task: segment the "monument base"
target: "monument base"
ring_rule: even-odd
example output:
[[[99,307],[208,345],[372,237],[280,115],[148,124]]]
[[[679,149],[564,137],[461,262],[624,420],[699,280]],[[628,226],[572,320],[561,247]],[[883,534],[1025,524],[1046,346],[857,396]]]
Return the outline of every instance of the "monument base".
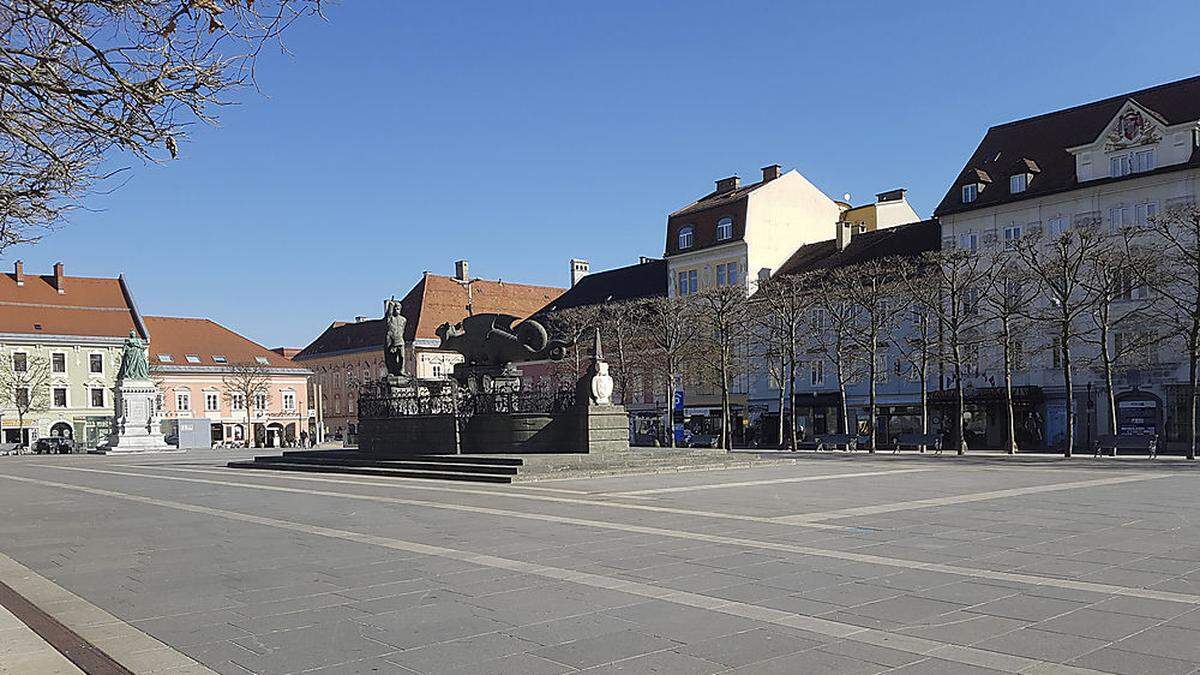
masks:
[[[117,386],[116,417],[113,431],[106,445],[97,449],[95,454],[113,454],[163,452],[182,452],[179,448],[167,444],[158,429],[159,423],[158,417],[155,413],[155,404],[158,393],[157,388],[151,380],[124,380]]]
[[[579,405],[579,442],[582,452],[592,453],[603,452],[618,452],[629,451],[629,416],[623,405]]]

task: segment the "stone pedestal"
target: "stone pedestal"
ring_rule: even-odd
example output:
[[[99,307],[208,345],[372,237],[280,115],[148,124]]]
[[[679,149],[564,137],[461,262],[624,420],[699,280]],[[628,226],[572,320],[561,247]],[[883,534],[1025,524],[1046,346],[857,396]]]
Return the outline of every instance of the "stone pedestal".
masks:
[[[627,410],[621,405],[592,405],[579,405],[579,431],[580,451],[588,453],[628,451],[630,447],[629,442],[629,420]]]
[[[117,386],[116,417],[107,445],[98,449],[99,454],[139,453],[146,452],[175,452],[179,449],[169,445],[165,441],[159,427],[160,420],[155,412],[155,403],[159,391],[151,380],[124,380]]]

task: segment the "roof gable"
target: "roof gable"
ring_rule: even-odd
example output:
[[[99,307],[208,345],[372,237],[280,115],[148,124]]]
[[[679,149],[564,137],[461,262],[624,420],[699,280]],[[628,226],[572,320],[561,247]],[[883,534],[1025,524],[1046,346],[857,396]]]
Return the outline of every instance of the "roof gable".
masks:
[[[251,363],[271,368],[296,368],[292,360],[264,347],[220,324],[205,318],[189,318],[146,316],[145,320],[151,336],[149,347],[149,364],[153,367],[170,366],[219,368],[235,364]]]

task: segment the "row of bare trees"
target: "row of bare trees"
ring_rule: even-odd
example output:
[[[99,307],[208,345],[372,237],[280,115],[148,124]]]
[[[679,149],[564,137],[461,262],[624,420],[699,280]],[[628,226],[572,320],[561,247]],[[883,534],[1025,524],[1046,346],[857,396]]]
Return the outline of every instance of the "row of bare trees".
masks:
[[[942,417],[942,431],[959,454],[966,450],[966,392],[983,378],[1002,392],[1004,417],[1003,450],[1018,452],[1014,382],[1031,370],[1057,372],[1066,396],[1064,454],[1069,455],[1077,440],[1075,388],[1082,376],[1099,380],[1106,403],[1103,430],[1117,433],[1116,381],[1122,373],[1134,369],[1159,369],[1158,356],[1174,347],[1186,355],[1191,402],[1187,419],[1188,457],[1194,457],[1196,445],[1196,382],[1200,357],[1200,211],[1191,205],[1172,209],[1142,226],[1108,227],[1098,221],[1080,222],[1057,232],[1028,231],[972,249],[953,248],[907,257],[876,258],[853,265],[779,276],[759,283],[750,297],[737,286],[717,286],[695,294],[572,308],[553,315],[556,330],[583,343],[597,325],[602,330],[619,392],[627,392],[646,377],[667,403],[667,431],[673,423],[671,407],[680,373],[701,374],[719,390],[722,413],[720,446],[729,449],[733,385],[755,376],[767,376],[778,400],[777,442],[794,449],[798,442],[794,409],[798,379],[808,375],[839,394],[839,432],[850,433],[847,388],[865,385],[867,418],[862,430],[870,450],[877,449],[878,382],[900,377],[916,390],[920,408],[919,431],[930,433],[930,388],[945,391],[953,409]],[[565,363],[573,377],[581,375],[587,355],[575,352]]]

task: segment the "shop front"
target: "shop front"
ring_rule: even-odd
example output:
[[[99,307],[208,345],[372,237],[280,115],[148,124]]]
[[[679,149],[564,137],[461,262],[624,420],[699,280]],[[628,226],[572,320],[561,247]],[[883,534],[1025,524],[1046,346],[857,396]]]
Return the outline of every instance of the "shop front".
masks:
[[[1002,448],[1005,442],[1007,421],[1004,389],[1000,387],[970,388],[964,389],[964,435],[969,450]],[[1052,435],[1054,425],[1053,402],[1047,402],[1041,388],[1034,386],[1013,387],[1014,424],[1018,448],[1026,450],[1041,450],[1047,447],[1046,438]],[[930,392],[931,428],[944,430],[943,436],[953,433],[956,402],[956,392],[953,388]],[[1062,409],[1062,417],[1065,422],[1065,405]]]
[[[837,392],[826,392],[824,393],[797,393],[794,398],[795,413],[798,439],[802,441],[809,441],[818,435],[839,433],[843,427],[841,423],[841,395]]]

